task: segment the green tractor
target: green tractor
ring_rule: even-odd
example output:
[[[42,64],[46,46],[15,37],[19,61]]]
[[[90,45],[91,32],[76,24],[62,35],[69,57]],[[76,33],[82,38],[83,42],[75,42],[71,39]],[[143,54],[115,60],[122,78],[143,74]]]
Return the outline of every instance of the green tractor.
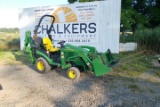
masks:
[[[54,16],[50,15],[45,15],[43,16],[42,16],[37,26],[34,31],[34,35],[32,38],[31,33],[31,31],[26,31],[25,36],[25,40],[24,49],[25,49],[28,54],[29,52],[31,62],[34,64],[35,64],[36,70],[40,73],[45,73],[51,70],[52,67],[59,67],[62,69],[68,69],[67,72],[67,76],[71,79],[75,79],[79,78],[80,74],[80,72],[84,72],[91,71],[97,76],[101,76],[111,71],[111,66],[115,64],[116,62],[113,58],[111,53],[109,49],[106,53],[98,53],[95,47],[87,46],[76,46],[69,44],[65,44],[65,41],[61,41],[57,43],[60,44],[60,47],[58,48],[54,46],[52,42],[51,29],[53,26],[54,20],[55,20]],[[49,17],[53,18],[51,25],[47,31],[47,33],[48,37],[40,38],[42,37],[37,37],[37,32],[42,20],[45,17]]]

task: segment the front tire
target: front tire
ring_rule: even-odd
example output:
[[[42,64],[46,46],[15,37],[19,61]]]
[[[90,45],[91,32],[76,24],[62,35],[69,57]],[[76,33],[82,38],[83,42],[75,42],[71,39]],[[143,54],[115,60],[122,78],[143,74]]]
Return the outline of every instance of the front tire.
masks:
[[[67,76],[71,79],[78,79],[80,77],[80,73],[79,69],[75,67],[70,67],[72,68],[69,68],[67,72]]]
[[[45,73],[51,70],[51,67],[48,63],[44,58],[41,57],[37,59],[35,64],[37,72],[41,73]]]

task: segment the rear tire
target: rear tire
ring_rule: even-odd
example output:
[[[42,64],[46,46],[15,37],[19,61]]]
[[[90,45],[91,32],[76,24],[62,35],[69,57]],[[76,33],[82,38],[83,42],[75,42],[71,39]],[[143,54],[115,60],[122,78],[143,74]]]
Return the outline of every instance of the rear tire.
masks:
[[[75,67],[70,67],[72,68],[69,68],[67,72],[67,76],[71,79],[78,79],[80,77],[80,73],[79,69]]]
[[[41,57],[37,59],[35,65],[37,72],[41,73],[45,73],[51,70],[51,67],[48,63],[44,58]]]

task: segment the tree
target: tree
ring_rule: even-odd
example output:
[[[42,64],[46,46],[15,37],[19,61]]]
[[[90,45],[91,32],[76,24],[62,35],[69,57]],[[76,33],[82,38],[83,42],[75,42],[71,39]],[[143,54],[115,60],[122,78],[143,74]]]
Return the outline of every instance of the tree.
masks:
[[[133,5],[133,9],[139,13],[137,14],[139,14],[143,17],[147,18],[148,20],[148,24],[145,23],[144,26],[148,27],[150,27],[148,28],[153,27],[151,28],[159,26],[160,22],[160,11],[159,13],[160,9],[160,0],[132,0],[137,2],[136,3],[136,4]],[[140,21],[142,21],[141,19]]]
[[[149,21],[151,25],[151,27],[156,27],[160,25],[160,0],[157,0],[156,2],[156,6],[151,6],[149,7],[150,17],[150,21]]]
[[[121,30],[123,29],[124,31],[124,29],[128,30],[132,30],[134,32],[138,25],[148,26],[149,24],[149,19],[142,14],[142,12],[145,12],[144,11],[140,12],[142,11],[140,10],[144,10],[137,7],[141,7],[141,5],[139,5],[143,2],[139,2],[135,5],[133,5],[133,0],[122,0],[121,13],[121,24],[123,24],[123,28],[122,26]],[[137,8],[137,11],[136,9]]]
[[[19,32],[19,28],[0,28],[0,32],[4,32],[11,33]]]
[[[79,0],[79,2],[87,2],[96,1],[98,0]],[[69,3],[73,3],[78,1],[77,0],[68,0]]]
[[[68,0],[69,3],[73,3],[77,1],[78,0]]]

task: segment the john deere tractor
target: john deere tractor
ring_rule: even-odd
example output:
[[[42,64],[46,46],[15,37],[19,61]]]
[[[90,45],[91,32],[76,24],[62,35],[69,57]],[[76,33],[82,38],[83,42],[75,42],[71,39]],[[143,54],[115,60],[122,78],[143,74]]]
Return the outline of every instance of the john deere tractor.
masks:
[[[84,72],[91,71],[97,76],[101,76],[111,71],[111,67],[115,62],[109,49],[106,53],[98,53],[95,47],[87,46],[75,46],[71,44],[65,44],[65,41],[61,41],[57,43],[61,46],[59,48],[55,47],[53,43],[52,42],[51,29],[53,26],[54,20],[55,20],[54,16],[50,15],[45,15],[43,16],[42,16],[37,26],[34,31],[34,36],[32,37],[31,35],[31,31],[26,31],[25,36],[25,42],[24,47],[27,53],[28,52],[29,53],[31,62],[36,65],[35,66],[36,70],[40,73],[45,73],[51,70],[52,67],[58,67],[62,69],[67,69],[67,76],[71,79],[75,79],[79,78],[80,74],[80,72]],[[47,31],[47,33],[48,37],[46,37],[42,38],[37,36],[37,32],[42,20],[43,20],[44,17],[49,17],[53,19],[51,25]]]

